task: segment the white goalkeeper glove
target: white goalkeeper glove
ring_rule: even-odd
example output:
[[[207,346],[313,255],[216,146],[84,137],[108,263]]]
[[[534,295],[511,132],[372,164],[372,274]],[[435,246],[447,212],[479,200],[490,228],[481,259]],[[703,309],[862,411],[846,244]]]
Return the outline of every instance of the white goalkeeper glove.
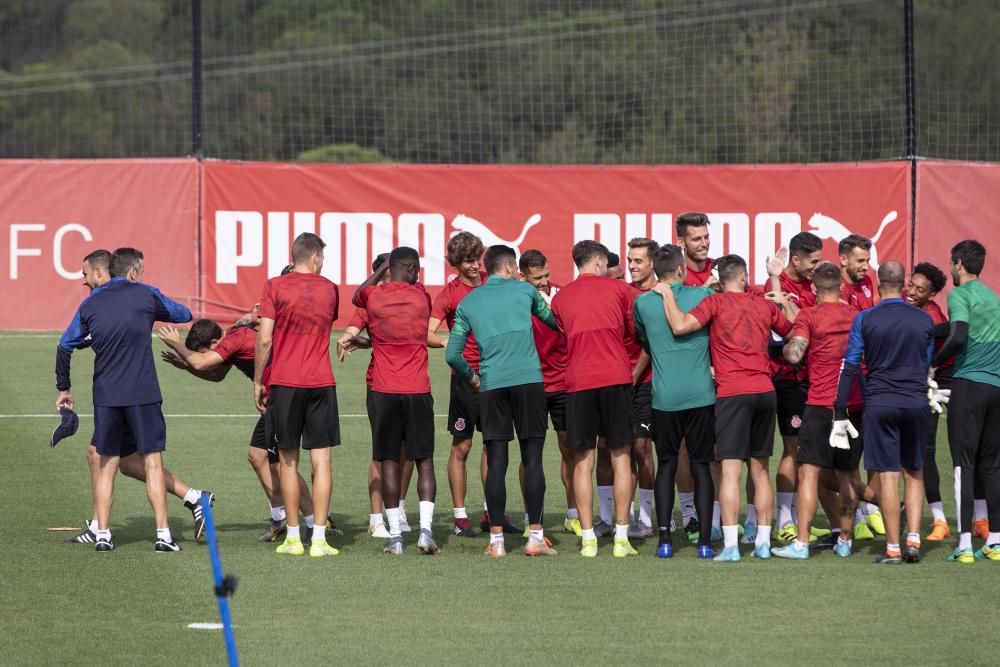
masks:
[[[931,375],[928,378],[928,393],[927,393],[929,405],[933,413],[940,414],[944,411],[942,405],[948,404],[950,400],[950,389],[940,389],[937,383]]]
[[[830,447],[848,450],[850,449],[850,441],[849,436],[853,438],[859,437],[859,433],[854,426],[848,419],[842,420],[834,420],[833,425],[829,440]]]

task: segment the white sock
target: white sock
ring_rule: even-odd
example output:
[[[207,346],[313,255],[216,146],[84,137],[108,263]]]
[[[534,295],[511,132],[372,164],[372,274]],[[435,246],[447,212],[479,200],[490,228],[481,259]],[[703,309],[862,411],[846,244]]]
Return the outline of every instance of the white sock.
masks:
[[[962,532],[959,537],[959,543],[958,548],[961,550],[970,549],[971,551],[972,545],[972,532]]]
[[[654,489],[645,489],[639,488],[639,522],[645,527],[652,528],[652,519],[651,515],[654,496]]]
[[[596,540],[596,535],[593,529],[582,529],[582,533],[581,538],[583,540]]]
[[[391,538],[401,537],[400,520],[400,512],[398,507],[394,508],[386,508],[386,514],[388,521],[388,528]]]
[[[156,534],[157,540],[161,540],[167,542],[172,542],[172,538],[170,530],[168,526],[167,528],[156,528]]]
[[[809,546],[808,543],[803,543],[797,539],[793,541],[797,547],[801,549],[803,548],[808,549]]]
[[[758,546],[765,545],[770,546],[771,542],[771,526],[760,524],[758,528],[755,541],[755,547]]]
[[[680,492],[678,495],[681,509],[682,525],[686,526],[695,515],[694,498],[694,492]]]
[[[946,517],[943,511],[943,505],[941,501],[929,503],[932,515],[933,521],[946,521]]]
[[[190,504],[196,504],[200,499],[201,495],[201,491],[193,488],[189,488],[189,491],[185,494],[183,498],[183,502]]]
[[[530,524],[531,523],[527,512],[526,511],[523,515],[524,522],[526,526]]]
[[[483,506],[483,510],[488,516],[488,508],[486,503],[484,500]]]
[[[384,525],[383,518],[381,513],[371,513],[369,519],[369,525]]]
[[[490,532],[490,544],[504,546],[504,535],[502,531],[498,533]]]
[[[634,520],[635,514],[635,505],[634,501],[630,502],[629,511],[629,521],[631,524]]]
[[[399,508],[400,512],[405,514],[405,499],[401,498],[399,500]]]
[[[862,514],[867,515],[877,513],[880,511],[877,505],[865,502],[863,505]]]
[[[314,543],[319,542],[325,542],[326,526],[325,524],[321,525],[317,524],[312,527],[312,539]]]
[[[791,512],[791,505],[794,494],[790,492],[777,492],[777,527],[782,528],[790,523],[794,523]]]
[[[530,532],[529,541],[538,544],[544,544],[544,538],[543,529],[533,530],[533,528]]]
[[[613,488],[614,486],[598,486],[599,514],[600,520],[608,524],[612,523]]]
[[[274,521],[280,521],[286,519],[286,511],[284,506],[279,506],[275,507],[270,507],[271,515],[271,519]]]
[[[727,549],[737,547],[738,535],[738,527],[734,525],[732,526],[722,526],[722,528],[724,539],[724,547]]]
[[[111,533],[110,529],[103,530],[97,529],[94,531],[98,540],[104,539],[110,541],[111,539]]]
[[[300,539],[300,526],[286,526],[286,538],[290,540],[296,540]]]
[[[987,504],[985,499],[974,499],[974,506],[975,520],[982,520],[987,518]]]
[[[747,507],[745,524],[757,524],[757,514],[755,505],[752,504]]]
[[[578,519],[579,515],[578,510],[574,508],[569,508],[566,512],[566,517],[569,519]]]
[[[628,532],[629,524],[615,524],[615,539],[625,538],[626,540],[628,537]]]
[[[98,529],[98,520],[95,518],[85,521],[86,526],[92,532],[96,533]]]
[[[987,537],[986,544],[991,546],[993,545],[1000,544],[1000,532],[990,532]]]
[[[712,523],[712,527],[715,528],[720,527],[721,523],[721,511],[719,502],[715,501],[713,504]]]
[[[307,528],[312,529],[315,524],[314,515],[310,514],[305,516],[304,519]]]
[[[842,534],[838,537],[838,543],[846,543],[849,547],[852,546],[852,539],[849,538],[845,540]]]
[[[432,526],[434,507],[434,503],[430,501],[419,501],[420,529],[430,531]],[[401,514],[402,512],[402,508],[400,508]]]
[[[457,507],[453,509],[454,519],[467,519],[468,517],[465,507]]]
[[[906,539],[907,543],[911,543],[918,547],[921,545],[921,537],[919,533],[908,533],[907,537]]]

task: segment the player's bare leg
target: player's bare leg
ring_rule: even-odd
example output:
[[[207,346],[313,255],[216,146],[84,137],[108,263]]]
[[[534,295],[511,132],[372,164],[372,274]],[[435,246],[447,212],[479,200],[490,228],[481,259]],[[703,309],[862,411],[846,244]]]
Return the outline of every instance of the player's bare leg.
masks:
[[[595,450],[577,451],[573,474],[573,490],[581,525],[582,531],[593,530],[594,526],[593,511],[593,488],[592,477],[595,465]]]
[[[447,465],[449,484],[454,507],[459,508],[465,508],[467,485],[467,459],[471,450],[472,438],[464,438],[454,437]]]
[[[114,479],[117,473],[120,457],[100,455],[97,470],[97,477],[95,487],[95,513],[97,520],[97,529],[103,531],[109,530],[110,513],[113,504],[114,492]]]
[[[809,543],[811,524],[815,517],[818,504],[821,469],[817,466],[805,463],[798,466],[798,487],[799,491],[796,520],[797,526],[797,539],[800,545],[808,547]]]
[[[560,453],[560,476],[564,488],[566,500],[566,517],[564,521],[565,530],[573,532],[579,536],[582,532],[573,488],[574,482],[575,454],[567,445],[566,432],[556,432],[557,440]]]
[[[902,473],[904,482],[904,497],[907,529],[908,533],[905,542],[907,548],[904,554],[905,559],[912,563],[919,560],[919,549],[921,544],[920,529],[925,494],[923,474],[923,470],[911,470],[904,468]]]
[[[795,503],[795,493],[798,479],[796,461],[796,456],[798,439],[798,435],[782,435],[783,449],[775,477],[775,489],[778,501],[775,528],[780,532],[791,524],[797,521],[793,513],[793,507]],[[781,535],[781,539],[791,538],[791,530],[786,534]],[[816,513],[814,508],[813,517]]]
[[[655,483],[655,468],[653,459],[651,438],[634,438],[632,448],[632,467],[634,471],[639,493],[639,519],[636,526],[637,530],[633,532],[633,536],[646,538],[652,536],[652,507]]]
[[[882,483],[881,502],[879,506],[885,523],[886,554],[890,555],[894,553],[899,556],[900,512],[900,501],[898,488],[900,475],[899,471],[884,471],[879,473],[879,478]]]
[[[613,516],[614,493],[613,489],[614,475],[610,454],[607,445],[606,438],[599,437],[597,441],[596,466],[596,477],[599,506],[599,521],[594,522],[594,527],[598,536],[608,535],[613,529]],[[628,476],[631,482],[631,470]]]
[[[300,484],[304,485],[305,483],[298,471],[299,449],[279,449],[279,481],[281,490],[282,502],[286,509],[288,529],[297,535],[299,531],[299,518],[301,489]]]
[[[331,447],[323,447],[309,450],[310,459],[312,468],[312,512],[308,513],[314,517],[314,523],[310,555],[314,555],[318,544],[325,544],[326,540],[327,518],[329,514],[332,486]]]
[[[276,474],[276,467],[269,463],[267,450],[249,446],[247,456],[248,463],[254,471],[272,507],[277,507],[281,505],[280,488]]]
[[[142,459],[146,476],[145,484],[148,498],[154,513],[157,530],[168,528],[168,515],[166,501],[166,490],[164,478],[164,469],[162,465],[162,456],[160,452],[154,452],[143,455]]]
[[[614,481],[613,485],[615,505],[615,537],[616,543],[623,538],[627,541],[627,533],[630,517],[630,512],[632,500],[632,490],[631,475],[632,467],[630,447],[623,447],[609,451],[614,475]]]

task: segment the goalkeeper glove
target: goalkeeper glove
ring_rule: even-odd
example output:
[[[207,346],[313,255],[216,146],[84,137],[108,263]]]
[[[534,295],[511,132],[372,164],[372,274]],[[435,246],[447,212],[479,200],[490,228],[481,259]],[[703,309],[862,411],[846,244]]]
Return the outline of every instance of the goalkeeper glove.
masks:
[[[850,441],[848,435],[853,438],[859,437],[859,433],[851,422],[846,419],[834,421],[829,440],[830,447],[848,450],[850,449]]]
[[[932,376],[928,376],[928,390],[927,395],[930,408],[934,414],[940,414],[944,411],[942,405],[950,403],[950,389],[940,389],[937,383]]]

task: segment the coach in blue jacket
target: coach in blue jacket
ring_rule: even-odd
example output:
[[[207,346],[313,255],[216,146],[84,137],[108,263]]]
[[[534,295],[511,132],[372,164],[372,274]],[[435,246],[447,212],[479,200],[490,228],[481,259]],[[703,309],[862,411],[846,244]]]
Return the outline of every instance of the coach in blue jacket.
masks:
[[[112,256],[110,266],[111,281],[94,289],[82,303],[57,348],[56,373],[59,407],[73,407],[70,377],[71,351],[90,345],[95,353],[93,391],[96,445],[100,463],[95,493],[95,509],[98,521],[96,551],[114,550],[109,527],[110,510],[113,499],[113,483],[120,457],[138,451],[145,463],[147,493],[155,516],[157,531],[155,550],[165,552],[180,551],[169,530],[161,452],[165,450],[166,427],[161,407],[162,399],[154,365],[151,332],[155,321],[182,323],[192,320],[190,309],[168,299],[152,286],[126,280],[130,272],[142,276],[143,254],[134,248],[119,248]],[[125,437],[128,430],[133,437]]]

